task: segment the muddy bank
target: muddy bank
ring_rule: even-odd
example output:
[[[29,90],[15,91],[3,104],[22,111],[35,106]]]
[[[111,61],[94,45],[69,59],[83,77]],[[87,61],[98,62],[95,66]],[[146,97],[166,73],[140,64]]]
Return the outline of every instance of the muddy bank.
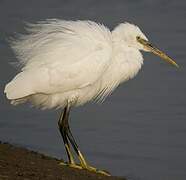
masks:
[[[59,164],[59,160],[42,154],[19,147],[14,146],[7,143],[1,143],[0,141],[0,180],[126,180],[125,178],[111,177],[104,176],[86,171],[87,170],[79,170],[60,165]]]

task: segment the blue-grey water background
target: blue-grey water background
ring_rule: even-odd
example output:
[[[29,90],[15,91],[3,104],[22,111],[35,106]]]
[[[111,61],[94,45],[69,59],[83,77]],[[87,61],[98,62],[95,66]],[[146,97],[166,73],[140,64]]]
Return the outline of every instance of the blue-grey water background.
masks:
[[[151,41],[175,59],[180,66],[179,69],[174,68],[153,55],[144,53],[144,66],[138,75],[132,80],[121,85],[102,105],[90,104],[74,109],[71,114],[71,126],[78,143],[90,163],[95,166],[109,170],[113,175],[126,176],[133,180],[185,180],[186,176],[186,82],[186,73],[185,69],[186,63],[186,1],[182,0],[100,0],[83,0],[79,1],[65,0],[35,0],[30,1],[20,0],[0,0],[0,99],[0,140],[12,143],[48,154],[53,156],[65,158],[65,153],[62,141],[57,128],[57,122],[59,111],[41,111],[24,105],[16,107],[11,106],[4,96],[3,91],[5,85],[18,71],[8,63],[16,60],[15,56],[5,40],[16,33],[24,32],[24,21],[30,22],[34,22],[48,18],[59,18],[69,20],[84,19],[88,19],[103,23],[111,29],[119,23],[126,21],[132,22],[140,26],[142,30],[148,37]]]

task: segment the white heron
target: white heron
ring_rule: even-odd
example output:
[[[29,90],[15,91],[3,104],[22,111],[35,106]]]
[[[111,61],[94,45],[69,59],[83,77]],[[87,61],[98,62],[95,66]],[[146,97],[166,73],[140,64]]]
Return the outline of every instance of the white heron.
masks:
[[[107,175],[110,174],[106,172],[89,166],[77,145],[72,135],[68,122],[70,110],[73,107],[82,105],[90,101],[103,101],[121,83],[133,78],[139,71],[143,63],[143,57],[140,51],[152,52],[173,65],[177,67],[179,66],[169,57],[150,43],[147,38],[137,26],[129,23],[121,23],[111,31],[103,25],[90,21],[68,21],[56,19],[41,21],[35,24],[29,24],[27,28],[28,33],[19,37],[19,38],[10,42],[11,46],[17,56],[19,63],[22,67],[20,72],[6,85],[4,92],[13,105],[29,102],[34,106],[44,109],[59,108],[63,109],[58,122],[59,129],[62,136],[69,161],[67,165],[74,168],[85,169]],[[73,148],[81,164],[76,164],[71,148]]]

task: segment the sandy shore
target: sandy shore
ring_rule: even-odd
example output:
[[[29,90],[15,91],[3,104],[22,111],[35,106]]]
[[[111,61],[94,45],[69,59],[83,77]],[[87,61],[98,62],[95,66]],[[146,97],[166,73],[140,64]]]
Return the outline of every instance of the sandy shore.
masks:
[[[0,141],[0,180],[126,180],[125,178],[111,177],[104,176],[89,172],[85,170],[79,170],[60,165],[59,164],[60,161],[57,159],[32,151],[26,149],[21,147],[16,147],[7,143],[1,143]]]

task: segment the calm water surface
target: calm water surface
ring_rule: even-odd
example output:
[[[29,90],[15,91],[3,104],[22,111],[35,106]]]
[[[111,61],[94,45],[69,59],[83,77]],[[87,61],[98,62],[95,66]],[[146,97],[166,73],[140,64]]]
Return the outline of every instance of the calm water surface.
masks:
[[[65,153],[62,141],[57,130],[57,119],[60,112],[54,111],[41,111],[25,106],[14,107],[10,105],[3,94],[4,85],[16,74],[16,69],[11,66],[8,62],[15,61],[15,57],[5,40],[16,32],[24,32],[23,21],[34,22],[48,18],[79,19],[91,19],[105,24],[112,29],[116,25],[120,22],[127,21],[135,23],[140,26],[144,33],[148,36],[151,41],[175,59],[181,67],[178,70],[168,65],[158,58],[150,54],[144,54],[145,61],[142,69],[136,78],[120,86],[102,105],[90,104],[73,110],[71,116],[71,125],[75,136],[82,150],[90,163],[98,167],[107,169],[114,175],[126,176],[132,180],[185,180],[186,176],[186,82],[186,73],[185,69],[186,63],[186,19],[186,1],[182,0],[177,1],[171,0],[158,0],[154,1],[150,0],[135,0],[131,1],[127,0],[104,0],[100,1],[92,0],[77,1],[63,0],[37,0],[33,1],[15,0],[0,0],[0,85],[1,100],[0,101],[0,140],[7,141],[16,144],[54,156],[65,158]]]

